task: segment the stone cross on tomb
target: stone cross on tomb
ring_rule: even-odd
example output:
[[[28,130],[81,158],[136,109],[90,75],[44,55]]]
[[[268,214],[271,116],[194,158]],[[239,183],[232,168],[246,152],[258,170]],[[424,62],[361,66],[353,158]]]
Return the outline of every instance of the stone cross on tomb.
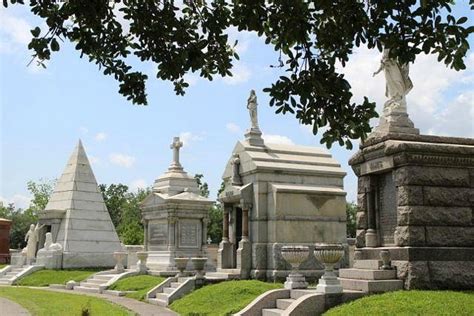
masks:
[[[179,140],[181,139],[178,137],[174,137],[172,143],[169,148],[173,150],[173,160],[171,164],[169,169],[172,170],[181,170],[183,169],[180,163],[179,158],[179,151],[182,146],[183,148],[183,142]]]

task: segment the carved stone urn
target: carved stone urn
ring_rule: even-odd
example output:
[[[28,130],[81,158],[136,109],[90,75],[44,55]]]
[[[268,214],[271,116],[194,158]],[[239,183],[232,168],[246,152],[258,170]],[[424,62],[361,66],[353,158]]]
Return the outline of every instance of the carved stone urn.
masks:
[[[316,290],[319,292],[328,293],[342,293],[343,290],[341,284],[334,272],[334,267],[340,260],[344,254],[344,247],[340,244],[316,244],[314,252],[315,256],[317,260],[324,264],[325,268],[325,273],[319,280]]]
[[[205,257],[192,257],[191,260],[193,267],[196,272],[196,279],[200,279],[204,278],[204,273],[205,275],[204,268],[206,263],[208,259]]]
[[[299,266],[308,258],[309,252],[309,248],[306,246],[283,246],[281,249],[281,254],[285,261],[286,261],[292,266],[292,270],[288,276],[283,286],[287,289],[303,289],[307,288],[308,284],[305,280],[305,276],[298,272]]]
[[[188,257],[176,257],[174,259],[177,269],[179,270],[178,277],[184,277],[185,275],[185,273],[184,272],[187,266],[189,259]]]
[[[123,262],[127,254],[127,253],[122,251],[118,251],[113,253],[113,256],[116,261],[116,264],[114,269],[117,273],[121,273],[124,272],[125,268],[124,270]]]
[[[143,251],[140,251],[136,253],[137,255],[138,260],[139,260],[137,264],[137,272],[140,274],[145,274],[147,273],[147,269],[146,264],[148,256],[148,253]]]

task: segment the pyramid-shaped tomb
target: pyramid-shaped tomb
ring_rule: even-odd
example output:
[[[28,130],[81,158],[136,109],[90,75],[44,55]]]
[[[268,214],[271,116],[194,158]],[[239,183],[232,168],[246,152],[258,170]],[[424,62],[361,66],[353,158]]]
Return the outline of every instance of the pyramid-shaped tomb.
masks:
[[[114,265],[113,253],[122,249],[119,239],[105,204],[81,141],[79,141],[66,166],[44,211],[40,216],[40,222],[53,224],[52,231],[54,240],[63,246],[63,268],[82,267],[110,267]]]

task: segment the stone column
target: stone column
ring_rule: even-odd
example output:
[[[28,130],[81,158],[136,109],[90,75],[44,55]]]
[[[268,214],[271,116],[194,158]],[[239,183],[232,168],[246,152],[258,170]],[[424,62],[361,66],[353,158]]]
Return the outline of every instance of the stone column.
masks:
[[[217,260],[218,269],[232,268],[232,246],[229,240],[229,211],[232,210],[232,204],[224,204],[223,219],[223,237],[221,242],[219,245]]]
[[[144,251],[148,251],[148,220],[144,220],[142,221],[144,228]]]
[[[241,202],[242,208],[242,238],[239,243],[237,252],[236,265],[237,269],[240,269],[241,277],[242,279],[246,279],[250,277],[251,263],[252,254],[251,253],[251,244],[249,240],[249,210],[251,206],[247,203]]]
[[[168,230],[169,228],[168,235],[168,250],[171,251],[175,251],[176,247],[176,243],[175,234],[176,228],[177,218],[173,216],[170,216],[168,219]]]
[[[377,243],[376,220],[376,199],[375,188],[372,184],[366,189],[367,209],[367,224],[368,228],[365,235],[365,239],[366,247],[377,247]]]

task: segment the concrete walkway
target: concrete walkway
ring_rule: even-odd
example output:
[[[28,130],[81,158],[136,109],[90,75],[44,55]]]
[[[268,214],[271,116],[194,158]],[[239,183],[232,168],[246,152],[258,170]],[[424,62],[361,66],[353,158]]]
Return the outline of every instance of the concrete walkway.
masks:
[[[54,289],[50,288],[40,287],[29,287],[35,289],[65,293],[69,294],[82,295],[92,296],[107,300],[121,306],[126,308],[136,313],[141,316],[174,316],[178,314],[168,309],[163,307],[150,304],[133,299],[125,297],[121,297],[112,295],[104,294],[93,293],[77,292],[69,290]]]
[[[31,315],[27,310],[17,303],[2,297],[0,297],[0,314],[2,315],[17,316],[21,315],[22,316]]]

